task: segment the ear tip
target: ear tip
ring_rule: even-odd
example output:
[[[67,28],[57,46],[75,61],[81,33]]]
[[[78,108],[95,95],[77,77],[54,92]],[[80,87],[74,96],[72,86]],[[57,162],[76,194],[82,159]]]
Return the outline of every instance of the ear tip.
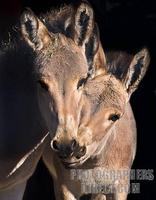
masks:
[[[84,0],[83,2],[82,0],[78,7],[78,10],[82,12],[85,11],[91,14],[92,13],[93,15],[93,10],[91,5],[88,1]]]
[[[142,58],[143,59],[145,72],[146,72],[149,66],[150,62],[151,58],[150,60],[150,55],[149,51],[147,47],[143,47],[140,51],[138,55],[138,58]]]
[[[91,19],[92,22],[94,18],[94,13],[93,9],[90,4],[91,3],[89,3],[86,1],[81,1],[77,7],[76,10],[76,16],[75,14],[76,18],[85,17],[83,16],[88,17]]]
[[[34,19],[34,15],[35,16],[32,10],[28,7],[24,8],[24,9],[21,15],[20,20],[23,24],[24,23],[28,21],[29,20],[30,20]]]
[[[144,47],[143,50],[144,54],[146,58],[146,60],[149,66],[150,60],[150,53],[148,48],[146,47]]]
[[[143,47],[141,50],[141,53],[146,56],[149,56],[150,55],[149,51],[147,47]]]
[[[145,59],[147,64],[147,61],[149,64],[150,60],[150,53],[148,48],[147,47],[143,47],[139,52],[139,54],[138,52],[139,57],[144,57],[144,61]]]

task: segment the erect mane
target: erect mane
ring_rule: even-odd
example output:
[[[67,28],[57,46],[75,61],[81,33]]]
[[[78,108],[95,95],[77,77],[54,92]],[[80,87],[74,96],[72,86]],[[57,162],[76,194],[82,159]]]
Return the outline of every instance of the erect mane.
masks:
[[[109,73],[113,74],[117,79],[122,80],[124,79],[127,73],[128,69],[129,66],[132,60],[133,56],[127,53],[123,52],[109,52],[107,53],[106,54],[106,60],[107,64],[106,65],[106,69],[108,72]]]
[[[70,5],[64,5],[59,8],[53,8],[48,12],[46,14],[42,14],[39,16],[40,20],[44,23],[50,32],[57,33],[61,33],[68,37],[70,37],[71,32],[69,24],[71,21],[72,16],[73,18],[74,10],[74,6]]]

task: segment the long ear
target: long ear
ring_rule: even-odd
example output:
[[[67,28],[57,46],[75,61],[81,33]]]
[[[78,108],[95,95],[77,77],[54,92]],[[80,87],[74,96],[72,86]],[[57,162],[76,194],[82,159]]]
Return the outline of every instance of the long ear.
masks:
[[[99,30],[97,24],[95,24],[94,29],[90,38],[88,42],[85,47],[86,47],[86,55],[88,62],[89,66],[89,70],[94,70],[94,76],[98,75],[102,71],[104,71],[104,67],[106,63],[106,60],[104,52],[100,41],[100,37]]]
[[[150,62],[150,58],[148,50],[145,48],[144,48],[134,56],[128,70],[126,77],[124,81],[124,83],[129,94],[130,95],[136,90],[140,82],[144,76],[147,70],[148,66]]]
[[[80,4],[77,9],[74,16],[74,31],[73,35],[75,43],[80,46],[82,46],[88,42],[91,35],[93,31],[94,27],[94,14],[92,9],[88,3],[84,2]]]
[[[47,28],[44,25],[34,14],[30,9],[28,9],[22,13],[20,20],[21,24],[21,31],[24,38],[31,47],[35,50],[40,50],[49,44],[49,42],[51,39],[50,33],[49,35]]]
[[[74,31],[73,38],[75,42],[78,46],[80,46],[84,47],[88,63],[90,72],[94,76],[100,72],[102,70],[103,72],[105,63],[105,57],[102,46],[100,42],[99,30],[97,25],[94,20],[94,14],[93,10],[90,5],[86,2],[84,2],[80,4],[76,11],[74,19]]]

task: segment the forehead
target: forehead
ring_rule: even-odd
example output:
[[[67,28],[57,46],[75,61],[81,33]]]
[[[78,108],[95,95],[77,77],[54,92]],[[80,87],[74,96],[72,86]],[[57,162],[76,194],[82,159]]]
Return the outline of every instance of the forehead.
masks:
[[[37,61],[38,70],[37,72],[43,76],[48,77],[52,77],[56,79],[58,78],[61,79],[77,79],[77,78],[86,74],[88,69],[87,61],[85,56],[84,55],[83,49],[75,45],[74,42],[69,39],[66,39],[62,42],[61,40],[55,50],[50,48],[44,52],[44,54],[39,55]]]
[[[105,108],[105,109],[110,108],[117,109],[115,110],[121,111],[123,108],[125,104],[127,96],[127,94],[123,86],[122,87],[122,83],[113,76],[109,75],[103,75],[105,76],[100,76],[92,80],[89,80],[86,85],[85,89],[85,93],[87,97],[88,96],[91,102],[94,106],[93,107],[97,109],[98,107],[101,108],[101,106]]]

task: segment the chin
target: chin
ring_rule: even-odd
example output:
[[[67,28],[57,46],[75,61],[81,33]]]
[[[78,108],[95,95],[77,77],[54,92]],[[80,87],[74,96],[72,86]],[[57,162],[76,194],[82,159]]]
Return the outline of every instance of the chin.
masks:
[[[83,163],[84,165],[84,162],[90,157],[86,156],[88,157],[85,156],[79,160],[75,161],[76,162],[66,161],[62,161],[62,165],[63,164],[65,168],[70,169],[74,169],[82,165]]]
[[[66,169],[74,169],[79,167],[79,169],[81,165],[82,167],[83,163],[84,165],[86,161],[91,157],[93,156],[89,154],[86,154],[86,155],[81,158],[81,159],[74,161],[62,161],[62,163]]]

